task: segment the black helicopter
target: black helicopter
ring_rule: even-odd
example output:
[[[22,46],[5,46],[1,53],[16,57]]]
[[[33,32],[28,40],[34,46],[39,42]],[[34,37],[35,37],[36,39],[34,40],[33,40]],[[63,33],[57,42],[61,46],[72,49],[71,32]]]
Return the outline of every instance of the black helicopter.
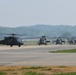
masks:
[[[18,45],[20,47],[22,44],[23,46],[22,40],[15,36],[16,35],[18,34],[8,34],[12,36],[4,37],[4,39],[2,40],[0,40],[0,44],[6,45],[10,45],[12,47],[14,45]]]
[[[47,45],[48,42],[51,42],[46,40],[46,36],[41,36],[41,37],[38,43],[40,46],[42,44]]]
[[[64,40],[63,41],[61,37],[58,37],[57,39],[52,42],[55,43],[56,45],[59,44],[61,45],[66,42]]]
[[[76,44],[76,39],[74,38],[70,38],[66,40],[69,40],[67,42],[71,45],[72,44]]]

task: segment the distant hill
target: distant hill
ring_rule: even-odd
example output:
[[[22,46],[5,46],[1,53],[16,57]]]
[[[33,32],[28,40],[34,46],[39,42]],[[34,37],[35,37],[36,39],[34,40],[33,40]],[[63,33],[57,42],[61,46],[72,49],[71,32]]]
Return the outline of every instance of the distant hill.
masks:
[[[76,26],[60,25],[36,25],[32,26],[24,26],[12,28],[13,27],[0,27],[0,32],[1,34],[4,33],[8,34],[13,33],[22,34],[26,34],[28,36],[42,36],[43,35],[50,36],[54,37],[52,36],[61,36],[65,37],[72,36],[76,36]]]

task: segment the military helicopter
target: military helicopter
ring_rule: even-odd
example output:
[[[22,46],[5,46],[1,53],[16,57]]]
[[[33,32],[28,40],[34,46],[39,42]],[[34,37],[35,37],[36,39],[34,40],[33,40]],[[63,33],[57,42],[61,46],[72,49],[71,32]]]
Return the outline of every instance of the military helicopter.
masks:
[[[51,42],[46,40],[46,36],[41,36],[41,37],[38,43],[40,46],[42,44],[47,45],[48,42]]]
[[[4,37],[4,39],[2,40],[0,40],[0,44],[6,45],[10,45],[12,47],[14,45],[18,45],[20,47],[22,44],[23,46],[22,40],[15,36],[18,34],[7,34],[12,36]]]
[[[76,44],[76,39],[75,38],[66,39],[69,40],[67,42],[71,45],[72,44]]]
[[[66,42],[64,40],[63,41],[61,37],[58,37],[57,39],[52,42],[55,43],[57,46],[57,44],[61,44],[61,45]]]

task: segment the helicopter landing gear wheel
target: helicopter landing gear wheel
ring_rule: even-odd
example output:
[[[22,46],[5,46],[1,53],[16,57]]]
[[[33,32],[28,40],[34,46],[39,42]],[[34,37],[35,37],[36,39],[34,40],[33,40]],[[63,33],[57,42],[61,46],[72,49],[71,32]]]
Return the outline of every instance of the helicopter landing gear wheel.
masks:
[[[13,45],[10,45],[11,48]]]
[[[39,45],[41,45],[40,42]]]
[[[22,45],[17,45],[20,47]]]

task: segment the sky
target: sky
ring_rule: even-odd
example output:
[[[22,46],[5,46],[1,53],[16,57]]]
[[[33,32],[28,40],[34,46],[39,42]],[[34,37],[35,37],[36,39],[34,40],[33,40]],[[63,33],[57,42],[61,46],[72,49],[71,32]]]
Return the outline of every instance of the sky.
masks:
[[[0,26],[11,27],[25,26],[29,26],[38,24],[53,25],[76,25],[76,0],[0,0]]]

